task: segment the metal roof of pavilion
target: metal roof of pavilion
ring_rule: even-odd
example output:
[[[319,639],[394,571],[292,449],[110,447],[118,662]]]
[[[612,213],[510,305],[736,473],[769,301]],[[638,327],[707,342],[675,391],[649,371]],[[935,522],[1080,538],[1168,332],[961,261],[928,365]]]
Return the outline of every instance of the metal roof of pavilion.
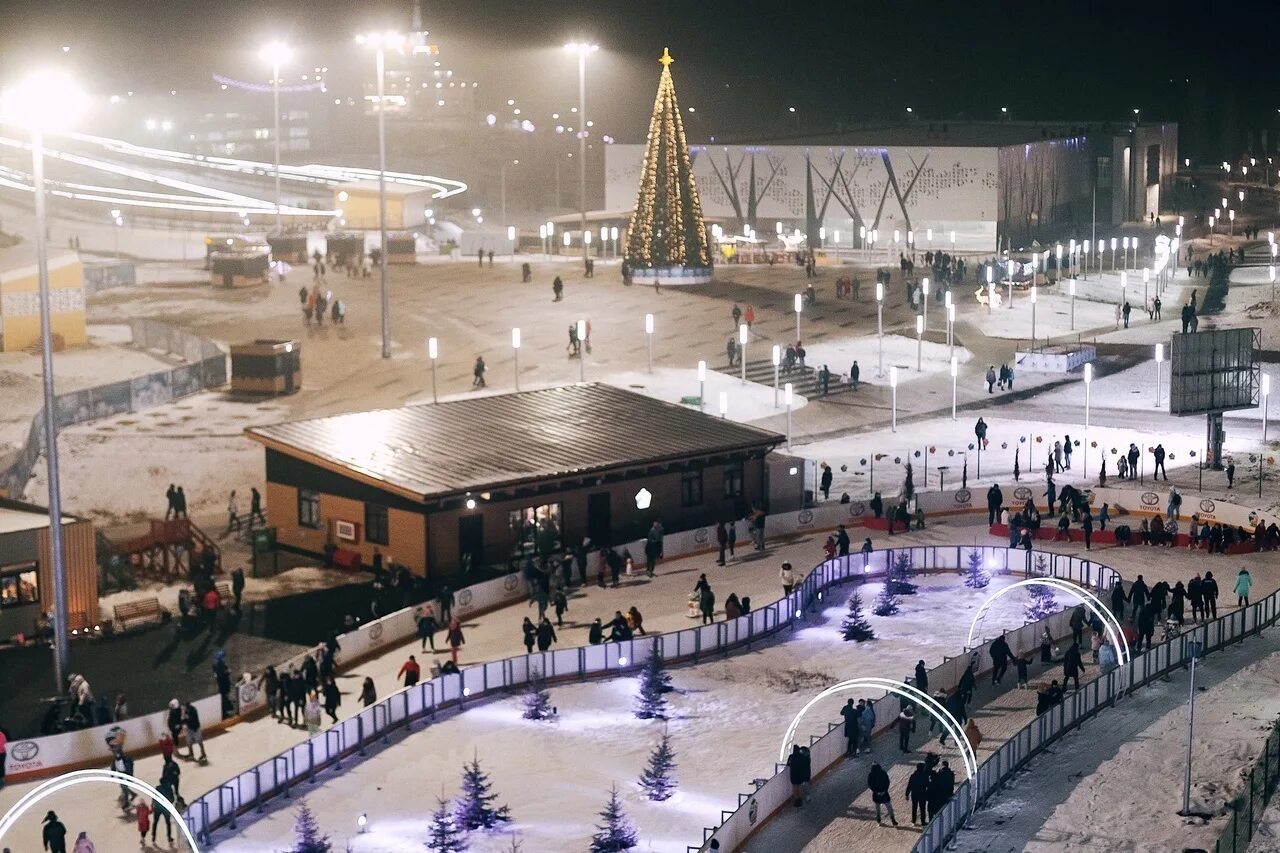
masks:
[[[269,448],[419,501],[606,471],[734,452],[767,450],[786,440],[780,435],[604,384],[579,384],[400,408],[353,413],[246,429],[248,436]]]

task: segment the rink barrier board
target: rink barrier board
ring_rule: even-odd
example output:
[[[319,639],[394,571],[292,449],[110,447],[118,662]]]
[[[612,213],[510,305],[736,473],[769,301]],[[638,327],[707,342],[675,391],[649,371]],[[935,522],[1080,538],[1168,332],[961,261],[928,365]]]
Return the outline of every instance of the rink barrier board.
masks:
[[[976,548],[984,553],[984,561],[993,572],[1008,571],[1010,549],[988,546],[918,546],[875,552],[864,560],[861,554],[831,560],[817,566],[790,595],[730,622],[721,622],[626,641],[521,655],[468,667],[457,675],[441,676],[398,691],[306,741],[239,774],[191,803],[186,819],[194,834],[208,842],[211,833],[224,826],[233,826],[235,817],[252,809],[261,810],[264,802],[330,769],[340,770],[343,762],[393,731],[453,710],[462,711],[468,703],[504,696],[525,684],[534,669],[550,681],[581,680],[591,677],[634,677],[655,649],[673,663],[744,647],[794,626],[823,601],[817,596],[833,585],[881,577],[896,552],[910,551],[917,572],[962,572],[967,563],[963,557]],[[930,684],[955,685],[969,662],[970,654],[945,660],[930,672]],[[1046,555],[1052,564],[1070,560],[1087,565],[1076,576],[1109,580],[1112,573],[1104,566],[1057,555]],[[1039,622],[1006,633],[1018,648],[1030,648],[1043,626]],[[1065,611],[1047,618],[1055,635],[1066,635],[1069,616]],[[975,651],[981,669],[991,667],[986,642]],[[1025,552],[1014,551],[1014,571],[1026,571]],[[892,724],[891,718],[879,723],[877,733]]]

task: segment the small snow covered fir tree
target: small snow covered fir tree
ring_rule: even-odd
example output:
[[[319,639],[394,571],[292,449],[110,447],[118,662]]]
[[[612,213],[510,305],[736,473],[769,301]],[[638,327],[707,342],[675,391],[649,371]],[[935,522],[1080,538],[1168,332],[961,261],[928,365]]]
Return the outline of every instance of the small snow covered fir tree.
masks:
[[[295,837],[295,844],[289,849],[288,853],[329,853],[332,849],[328,836],[321,834],[314,815],[306,804],[302,803],[298,808],[294,827]]]
[[[465,853],[468,847],[464,833],[458,826],[450,812],[449,803],[443,799],[437,799],[438,807],[432,814],[428,830],[427,849],[434,853]]]
[[[974,548],[967,555],[967,568],[964,582],[965,586],[974,589],[983,589],[988,586],[991,580],[990,574],[983,568],[983,556],[980,549]]]
[[[665,693],[672,691],[671,676],[666,670],[662,656],[655,646],[640,674],[640,684],[635,711],[636,717],[642,719],[665,719],[667,708]]]
[[[1029,600],[1024,609],[1025,618],[1029,621],[1038,621],[1058,611],[1059,608],[1054,597],[1052,587],[1044,584],[1029,584],[1027,588],[1029,596]]]
[[[873,613],[878,616],[889,616],[898,612],[900,604],[898,596],[893,592],[893,583],[887,579],[881,591],[877,596],[873,609]]]
[[[893,593],[898,596],[905,595],[914,595],[917,591],[917,586],[909,581],[914,573],[911,550],[899,550],[894,553],[893,560],[887,573],[887,585],[892,587]]]
[[[650,755],[648,763],[638,781],[650,800],[664,801],[670,798],[677,788],[674,776],[675,764],[675,755],[668,736],[665,732],[661,740],[654,748]]]
[[[454,806],[454,818],[457,826],[463,830],[490,829],[501,823],[511,820],[508,807],[504,805],[495,809],[493,804],[497,799],[497,795],[491,792],[492,786],[489,776],[480,769],[478,757],[474,757],[472,762],[464,767],[462,782],[462,792]]]
[[[874,632],[863,612],[863,604],[859,589],[855,589],[848,603],[848,611],[841,625],[841,629],[844,640],[861,642],[874,639]]]
[[[623,811],[615,785],[605,808],[599,814],[603,819],[603,823],[596,826],[598,831],[592,838],[590,853],[618,853],[634,848],[637,843],[637,832]]]
[[[549,692],[542,674],[539,670],[531,670],[522,699],[523,710],[522,715],[524,719],[535,720],[546,720],[552,716],[552,710]]]

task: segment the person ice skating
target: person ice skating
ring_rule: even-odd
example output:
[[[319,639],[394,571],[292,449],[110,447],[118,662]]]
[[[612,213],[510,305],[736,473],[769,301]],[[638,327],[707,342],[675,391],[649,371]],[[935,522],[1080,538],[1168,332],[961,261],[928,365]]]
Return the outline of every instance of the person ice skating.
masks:
[[[309,735],[314,736],[319,732],[322,724],[322,716],[323,710],[317,695],[314,692],[309,695],[306,703],[303,709],[302,718]]]
[[[798,808],[803,805],[811,777],[811,764],[810,749],[797,744],[793,746],[793,752],[788,756],[787,763],[790,782],[792,786],[793,805]]]
[[[1233,488],[1233,484],[1235,473],[1235,466],[1233,457],[1228,457],[1227,464],[1225,470],[1228,488]]]
[[[338,719],[336,711],[339,706],[341,701],[340,692],[333,678],[328,678],[323,687],[323,707],[333,723],[337,723]]]
[[[545,652],[549,650],[552,643],[558,639],[553,626],[549,619],[544,617],[536,628],[536,639],[538,648],[540,652]]]
[[[141,801],[135,807],[135,813],[136,825],[139,832],[140,840],[140,845],[145,845],[146,841],[146,836],[150,828],[151,808],[147,802]]]
[[[848,556],[851,542],[845,525],[841,524],[837,526],[836,543],[838,556]]]
[[[67,853],[65,837],[67,832],[65,825],[59,820],[55,812],[50,809],[43,820],[42,838],[44,850],[50,853]]]
[[[1072,612],[1069,618],[1069,626],[1072,631],[1073,642],[1077,644],[1081,643],[1083,639],[1083,630],[1087,621],[1084,605],[1078,605]]]
[[[869,503],[871,509],[875,518],[878,519],[883,516],[884,508],[883,500],[879,491],[874,492],[873,496]]]
[[[1126,596],[1126,600],[1132,604],[1132,609],[1131,620],[1136,621],[1140,611],[1147,601],[1149,596],[1149,588],[1145,582],[1142,574],[1139,574],[1131,586]]]
[[[699,608],[702,624],[709,624],[714,621],[715,599],[715,595],[709,584],[704,584],[699,593]]]
[[[448,624],[448,628],[446,638],[449,643],[451,651],[451,660],[456,666],[460,647],[465,644],[465,638],[462,629],[461,623],[455,618],[451,618]]]
[[[397,673],[397,678],[403,677],[403,687],[411,687],[417,684],[420,677],[421,669],[415,657],[412,653],[404,663]]]
[[[927,810],[930,776],[926,763],[920,761],[906,783],[906,794],[912,806],[912,824],[917,825],[917,815],[919,825],[926,825],[928,818]]]
[[[556,302],[562,301],[564,285],[561,277],[557,276],[553,279],[552,285],[554,298],[553,301]]]
[[[992,662],[992,685],[999,685],[1007,669],[1012,652],[1005,636],[1003,634],[993,642],[989,652]]]
[[[473,388],[482,388],[486,387],[486,382],[484,377],[486,370],[486,366],[483,357],[478,355],[473,366]]]
[[[557,589],[553,596],[553,607],[556,617],[556,627],[563,627],[563,616],[568,608],[567,597],[562,589]]]
[[[797,582],[797,578],[790,562],[784,562],[780,570],[779,575],[783,588],[784,596],[789,596]]]
[[[728,542],[728,531],[724,520],[719,520],[716,525],[716,537],[718,549],[717,565],[722,566],[726,565],[726,550]]]
[[[1243,568],[1239,570],[1234,589],[1238,599],[1237,604],[1238,607],[1248,607],[1249,603],[1249,596],[1252,584],[1252,578],[1248,570]]]
[[[419,610],[416,628],[417,635],[421,644],[420,651],[425,652],[430,644],[431,651],[435,652],[434,636],[439,627],[434,614],[434,608],[429,604],[425,604]]]
[[[871,791],[873,803],[875,804],[876,818],[878,824],[882,824],[882,807],[886,812],[893,826],[898,826],[891,801],[889,776],[879,763],[874,763],[867,777],[867,787]]]
[[[188,702],[183,709],[182,715],[184,731],[188,748],[188,759],[194,760],[194,747],[199,746],[201,754],[199,760],[202,764],[207,763],[207,757],[203,743],[203,736],[199,714],[193,702]]]

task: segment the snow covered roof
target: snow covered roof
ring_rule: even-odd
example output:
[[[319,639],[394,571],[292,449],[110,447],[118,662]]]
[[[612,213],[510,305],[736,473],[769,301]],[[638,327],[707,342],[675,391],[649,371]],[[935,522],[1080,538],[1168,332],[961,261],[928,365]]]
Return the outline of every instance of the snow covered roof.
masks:
[[[399,408],[346,414],[246,429],[247,436],[270,449],[420,501],[601,472],[732,453],[765,452],[785,440],[784,436],[599,383],[572,385]]]

